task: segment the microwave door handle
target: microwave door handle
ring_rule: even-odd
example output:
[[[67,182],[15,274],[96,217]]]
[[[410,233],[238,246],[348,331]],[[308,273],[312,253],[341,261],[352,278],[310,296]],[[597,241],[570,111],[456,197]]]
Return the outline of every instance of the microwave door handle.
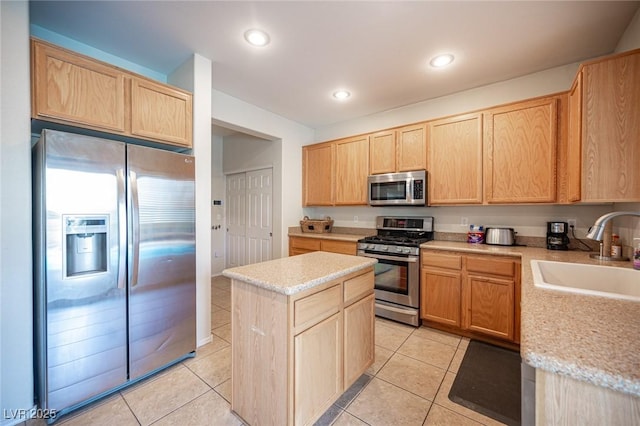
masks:
[[[414,199],[412,180],[409,177],[406,181],[406,192],[407,196],[406,201],[409,202]]]

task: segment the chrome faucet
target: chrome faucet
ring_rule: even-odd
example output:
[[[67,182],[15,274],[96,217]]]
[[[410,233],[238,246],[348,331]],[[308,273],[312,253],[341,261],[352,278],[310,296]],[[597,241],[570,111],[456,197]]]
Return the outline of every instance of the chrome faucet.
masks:
[[[602,241],[605,225],[612,219],[619,216],[636,216],[640,217],[640,212],[626,211],[616,211],[605,214],[598,218],[592,227],[590,227],[586,237],[598,241]]]

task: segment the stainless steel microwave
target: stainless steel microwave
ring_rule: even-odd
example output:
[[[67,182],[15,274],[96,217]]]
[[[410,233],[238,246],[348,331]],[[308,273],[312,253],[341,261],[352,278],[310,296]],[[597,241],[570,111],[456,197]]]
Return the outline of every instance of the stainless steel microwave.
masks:
[[[373,175],[368,176],[368,201],[371,206],[425,206],[427,198],[427,174],[425,170],[404,172]]]

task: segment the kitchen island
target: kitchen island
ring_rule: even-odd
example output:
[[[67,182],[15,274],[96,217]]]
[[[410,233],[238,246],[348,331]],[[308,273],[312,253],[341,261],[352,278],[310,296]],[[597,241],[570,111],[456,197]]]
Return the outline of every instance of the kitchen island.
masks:
[[[640,330],[640,303],[632,301],[554,291],[535,287],[530,260],[539,260],[604,265],[615,267],[632,268],[631,262],[605,262],[589,258],[589,253],[577,251],[556,251],[539,248],[511,246],[507,247],[440,241],[432,241],[421,245],[423,249],[447,250],[498,256],[516,256],[521,258],[522,271],[521,284],[521,356],[524,362],[536,369],[536,420],[543,424],[561,423],[563,418],[579,423],[583,420],[596,424],[601,420],[601,424],[637,424],[640,420]]]
[[[289,425],[313,424],[324,412],[374,361],[374,284],[373,267],[375,259],[319,251],[225,270],[223,274],[231,279],[232,339],[232,392],[231,409],[248,424]]]

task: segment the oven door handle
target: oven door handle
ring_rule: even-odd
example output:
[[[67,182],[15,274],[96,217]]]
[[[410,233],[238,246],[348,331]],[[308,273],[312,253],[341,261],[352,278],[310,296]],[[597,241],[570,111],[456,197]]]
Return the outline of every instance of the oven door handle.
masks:
[[[357,255],[361,256],[379,259],[383,260],[400,261],[405,261],[410,263],[414,263],[418,262],[419,257],[416,256],[400,257],[389,256],[377,254],[363,253],[361,252]]]

